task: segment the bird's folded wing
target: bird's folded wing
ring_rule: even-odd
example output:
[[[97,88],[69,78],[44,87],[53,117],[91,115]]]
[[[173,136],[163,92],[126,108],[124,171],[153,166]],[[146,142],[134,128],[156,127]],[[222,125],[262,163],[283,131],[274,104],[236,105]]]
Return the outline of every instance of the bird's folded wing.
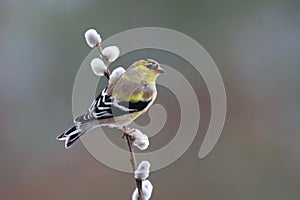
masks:
[[[134,102],[128,101],[121,101],[117,99],[112,96],[107,95],[107,88],[105,88],[93,102],[89,108],[87,113],[76,118],[74,122],[86,122],[88,121],[97,119],[98,120],[120,116],[135,112],[138,112],[144,110],[148,105],[151,101],[151,99],[150,99],[146,101],[138,101]]]

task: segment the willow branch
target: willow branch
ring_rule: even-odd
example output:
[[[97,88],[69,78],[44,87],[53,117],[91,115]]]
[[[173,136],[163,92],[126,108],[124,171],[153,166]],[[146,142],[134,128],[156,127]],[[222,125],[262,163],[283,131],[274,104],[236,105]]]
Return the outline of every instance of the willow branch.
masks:
[[[130,161],[132,168],[133,172],[135,172],[137,166],[136,165],[136,161],[134,151],[133,141],[130,135],[125,131],[126,129],[123,131],[125,132],[123,132],[126,138],[127,144],[129,148],[130,156]],[[136,184],[138,191],[140,198],[138,199],[143,200],[142,182],[143,181],[139,179],[135,179]]]

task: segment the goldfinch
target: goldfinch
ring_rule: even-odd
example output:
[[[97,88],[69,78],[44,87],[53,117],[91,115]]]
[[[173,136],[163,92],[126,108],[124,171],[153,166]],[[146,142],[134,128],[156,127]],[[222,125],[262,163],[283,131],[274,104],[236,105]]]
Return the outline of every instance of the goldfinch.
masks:
[[[86,114],[83,114],[75,118],[73,127],[57,137],[57,140],[65,141],[65,148],[69,148],[81,136],[88,131],[99,126],[104,126],[121,129],[129,124],[142,114],[146,112],[151,106],[155,100],[157,95],[156,84],[156,80],[159,75],[165,72],[155,60],[149,59],[143,59],[133,63],[121,76],[113,80],[111,79],[108,86],[104,89],[92,103]]]

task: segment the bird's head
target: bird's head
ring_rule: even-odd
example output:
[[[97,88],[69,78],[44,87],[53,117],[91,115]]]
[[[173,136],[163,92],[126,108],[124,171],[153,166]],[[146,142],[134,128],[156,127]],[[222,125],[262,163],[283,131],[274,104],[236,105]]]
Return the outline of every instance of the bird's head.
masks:
[[[157,76],[163,73],[165,73],[165,69],[164,71],[160,66],[158,62],[152,59],[141,59],[143,60],[139,60],[132,64],[133,65],[129,68],[137,75],[140,76],[143,80],[151,82],[153,82],[156,80]]]

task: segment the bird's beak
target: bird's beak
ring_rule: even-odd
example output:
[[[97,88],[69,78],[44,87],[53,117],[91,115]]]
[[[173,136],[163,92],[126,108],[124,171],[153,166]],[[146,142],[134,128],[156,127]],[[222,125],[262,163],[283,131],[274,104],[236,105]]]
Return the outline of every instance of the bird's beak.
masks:
[[[160,67],[159,67],[155,70],[157,74],[161,74],[167,72],[165,70]]]

